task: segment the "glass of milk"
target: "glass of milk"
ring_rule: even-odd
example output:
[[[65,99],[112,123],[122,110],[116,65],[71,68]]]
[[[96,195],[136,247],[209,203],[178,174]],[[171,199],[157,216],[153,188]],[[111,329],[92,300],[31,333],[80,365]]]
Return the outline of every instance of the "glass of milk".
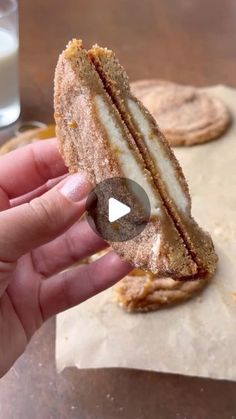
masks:
[[[20,106],[18,82],[18,48],[19,44],[18,27],[18,13],[17,0],[0,0],[0,127],[6,126],[14,122],[19,117],[20,111]]]

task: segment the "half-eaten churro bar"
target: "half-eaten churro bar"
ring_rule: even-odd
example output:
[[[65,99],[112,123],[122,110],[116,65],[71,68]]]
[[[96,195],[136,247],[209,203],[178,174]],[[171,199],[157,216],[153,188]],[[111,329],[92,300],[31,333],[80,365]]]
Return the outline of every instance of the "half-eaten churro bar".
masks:
[[[60,150],[71,173],[81,169],[89,173],[92,181],[98,183],[111,177],[123,177],[136,181],[146,192],[150,200],[151,210],[150,220],[142,233],[131,240],[120,242],[110,242],[110,244],[119,255],[129,261],[135,266],[163,277],[170,276],[176,279],[189,278],[204,278],[212,275],[215,269],[217,258],[210,236],[200,228],[191,215],[191,202],[187,184],[179,165],[167,142],[157,126],[154,119],[141,103],[131,93],[127,76],[112,51],[95,45],[90,51],[84,49],[80,40],[72,40],[59,57],[55,75],[55,115],[57,136],[60,142]]]

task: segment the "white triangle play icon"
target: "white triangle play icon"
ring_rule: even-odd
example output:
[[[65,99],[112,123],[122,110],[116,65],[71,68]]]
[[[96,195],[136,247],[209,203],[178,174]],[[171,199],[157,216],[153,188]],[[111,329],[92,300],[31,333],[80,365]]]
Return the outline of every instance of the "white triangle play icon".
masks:
[[[109,198],[108,205],[108,211],[109,209],[108,216],[109,222],[113,222],[130,213],[131,209],[126,205],[119,201],[114,198]]]

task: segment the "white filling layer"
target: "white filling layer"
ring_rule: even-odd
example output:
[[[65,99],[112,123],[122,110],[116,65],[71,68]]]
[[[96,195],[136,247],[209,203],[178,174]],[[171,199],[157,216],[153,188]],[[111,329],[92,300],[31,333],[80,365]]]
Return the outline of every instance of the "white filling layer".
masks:
[[[128,99],[128,106],[131,113],[134,119],[138,125],[139,130],[143,136],[146,145],[150,153],[153,158],[156,165],[160,172],[162,179],[167,187],[168,192],[173,201],[175,202],[180,210],[187,213],[188,201],[176,177],[175,170],[167,156],[164,155],[162,147],[159,143],[158,139],[155,135],[154,137],[148,121],[143,114],[138,105],[134,100]]]
[[[160,234],[158,234],[155,241],[154,242],[152,246],[152,253],[153,257],[156,257],[158,254],[160,249],[161,239]]]
[[[114,148],[118,150],[117,158],[121,168],[124,176],[138,183],[145,191],[149,199],[151,208],[151,215],[160,215],[161,211],[160,207],[162,204],[149,182],[139,165],[139,163],[136,159],[134,154],[131,152],[127,142],[123,135],[121,130],[118,125],[117,125],[113,116],[110,112],[109,107],[101,95],[96,95],[94,99],[95,104],[99,118],[107,132],[111,144]]]

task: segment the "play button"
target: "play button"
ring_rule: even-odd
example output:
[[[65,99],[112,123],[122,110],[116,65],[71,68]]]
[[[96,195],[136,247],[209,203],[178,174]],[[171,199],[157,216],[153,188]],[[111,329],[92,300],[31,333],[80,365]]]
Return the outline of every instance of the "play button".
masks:
[[[109,198],[108,205],[109,209],[108,216],[109,222],[113,222],[116,221],[126,215],[131,211],[130,207],[129,207],[121,202],[114,198]]]
[[[140,234],[146,226],[150,217],[150,203],[147,194],[141,186],[132,180],[126,178],[114,177],[101,182],[95,187],[89,195],[86,204],[87,218],[91,228],[105,240],[111,242],[117,242],[130,240]]]

